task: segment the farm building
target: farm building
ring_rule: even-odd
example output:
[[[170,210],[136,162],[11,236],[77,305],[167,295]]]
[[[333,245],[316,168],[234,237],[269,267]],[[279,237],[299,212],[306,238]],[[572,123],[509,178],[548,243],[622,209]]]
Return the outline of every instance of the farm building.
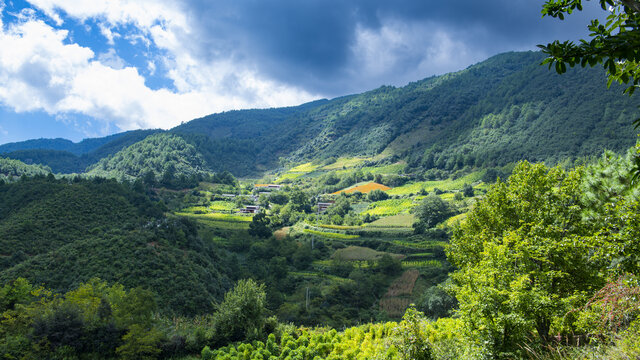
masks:
[[[249,213],[254,214],[258,212],[260,208],[260,206],[256,205],[248,205],[244,208],[239,211],[242,213]]]
[[[276,184],[255,184],[254,186],[255,188],[259,188],[262,190],[277,190],[281,189],[282,185]]]
[[[318,202],[317,205],[318,210],[316,211],[319,213],[321,213],[325,211],[335,203],[335,201],[329,201],[325,202]]]

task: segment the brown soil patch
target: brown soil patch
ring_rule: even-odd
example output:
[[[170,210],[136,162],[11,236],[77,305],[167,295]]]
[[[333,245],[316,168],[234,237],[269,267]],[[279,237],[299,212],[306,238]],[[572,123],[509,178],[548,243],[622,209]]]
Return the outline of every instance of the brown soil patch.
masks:
[[[412,294],[415,283],[419,276],[419,271],[416,269],[412,269],[406,271],[390,285],[385,297],[392,297],[404,295],[410,295]]]
[[[386,294],[380,301],[380,308],[392,317],[401,317],[404,313],[410,304],[411,300],[410,296],[412,295],[415,284],[419,276],[419,271],[416,269],[412,269],[406,271],[390,285]]]
[[[283,240],[288,235],[290,228],[291,227],[283,227],[283,228],[276,230],[273,234],[277,240]]]

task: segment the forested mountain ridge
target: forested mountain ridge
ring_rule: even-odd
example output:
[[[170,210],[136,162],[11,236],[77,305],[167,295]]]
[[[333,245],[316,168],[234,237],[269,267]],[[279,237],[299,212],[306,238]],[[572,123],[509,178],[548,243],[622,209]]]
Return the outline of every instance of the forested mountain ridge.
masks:
[[[54,173],[83,173],[87,167],[108,156],[147,137],[161,130],[135,130],[98,138],[86,139],[80,142],[76,143],[63,139],[40,139],[0,145],[0,153],[9,158],[19,160],[27,164],[43,164],[49,166]]]
[[[461,71],[418,81],[399,88],[387,86],[363,93],[327,100],[321,100],[294,107],[233,111],[210,115],[186,123],[168,131],[181,137],[201,155],[206,169],[218,172],[227,170],[238,176],[257,175],[282,164],[344,156],[366,157],[379,162],[405,160],[413,172],[435,168],[452,171],[468,166],[483,167],[498,166],[524,159],[554,163],[586,156],[598,156],[604,148],[622,152],[634,143],[635,136],[629,124],[640,114],[636,104],[615,85],[607,90],[605,74],[598,69],[571,69],[561,76],[540,65],[545,56],[538,52],[512,52],[498,55]],[[153,133],[133,133],[108,141],[90,153],[77,157],[73,154],[46,150],[22,150],[5,155],[23,161],[48,165],[55,172],[77,172]]]
[[[7,184],[0,184],[1,203],[0,216],[0,284],[23,276],[34,283],[43,284],[57,291],[67,291],[95,277],[130,287],[142,286],[154,292],[163,311],[181,314],[196,314],[211,311],[213,302],[221,299],[223,293],[230,285],[225,262],[214,245],[199,238],[194,224],[187,221],[165,218],[163,204],[149,200],[142,187],[105,179],[85,180],[56,180],[51,177],[36,176]]]
[[[433,168],[455,170],[467,166],[483,167],[498,166],[524,159],[554,163],[586,156],[598,156],[604,148],[621,151],[634,144],[635,136],[629,124],[640,114],[636,104],[617,87],[606,89],[606,75],[597,69],[572,69],[560,76],[539,65],[545,57],[539,52],[503,53],[459,72],[428,78],[398,88],[387,86],[360,94],[306,104],[290,108],[238,111],[212,115],[192,121],[171,130],[196,147],[212,170],[228,170],[241,177],[277,167],[282,158],[291,163],[342,156],[368,157],[377,161],[404,160],[417,171]]]
[[[172,177],[177,174],[188,176],[202,172],[204,168],[204,161],[194,146],[177,136],[163,133],[153,135],[122,150],[113,155],[101,160],[87,169],[87,174],[97,176],[116,178],[124,177],[129,179],[142,177],[151,172],[156,180],[166,175]]]

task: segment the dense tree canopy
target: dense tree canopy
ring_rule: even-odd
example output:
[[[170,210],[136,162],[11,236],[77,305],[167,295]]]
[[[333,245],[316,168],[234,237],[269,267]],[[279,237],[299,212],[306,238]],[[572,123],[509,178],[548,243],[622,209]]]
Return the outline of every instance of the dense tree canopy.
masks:
[[[542,342],[547,340],[551,331],[560,332],[567,326],[567,313],[575,306],[585,300],[583,294],[603,285],[602,279],[598,277],[597,265],[589,260],[590,244],[582,238],[589,234],[589,228],[581,220],[580,189],[581,171],[577,170],[568,173],[559,168],[548,169],[542,164],[535,165],[524,162],[518,165],[506,183],[497,183],[455,231],[447,256],[459,269],[453,275],[455,293],[460,305],[459,313],[472,333],[488,345],[486,351],[494,357],[504,352],[517,351],[518,345],[534,330]]]
[[[602,24],[596,19],[592,20],[589,28],[591,32],[589,41],[581,40],[579,45],[569,41],[561,42],[557,40],[545,46],[541,45],[542,51],[549,56],[545,63],[554,64],[558,73],[565,73],[567,64],[572,67],[577,64],[581,66],[603,64],[609,75],[609,84],[614,81],[626,84],[631,83],[625,91],[631,94],[640,82],[640,2],[636,0],[598,0],[603,10],[609,12],[606,23]],[[583,0],[548,0],[545,4],[542,11],[543,15],[564,19],[564,14],[570,14],[574,11],[583,9]]]

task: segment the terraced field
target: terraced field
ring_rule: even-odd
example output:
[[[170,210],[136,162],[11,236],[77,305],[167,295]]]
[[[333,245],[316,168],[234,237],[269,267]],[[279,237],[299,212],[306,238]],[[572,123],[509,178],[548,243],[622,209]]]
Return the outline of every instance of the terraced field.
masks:
[[[442,190],[461,190],[465,184],[475,184],[480,185],[480,180],[484,174],[485,171],[474,172],[463,177],[454,180],[448,179],[447,180],[431,181],[414,182],[402,186],[396,187],[386,192],[390,195],[402,195],[417,194],[422,191],[433,192],[435,188]]]

